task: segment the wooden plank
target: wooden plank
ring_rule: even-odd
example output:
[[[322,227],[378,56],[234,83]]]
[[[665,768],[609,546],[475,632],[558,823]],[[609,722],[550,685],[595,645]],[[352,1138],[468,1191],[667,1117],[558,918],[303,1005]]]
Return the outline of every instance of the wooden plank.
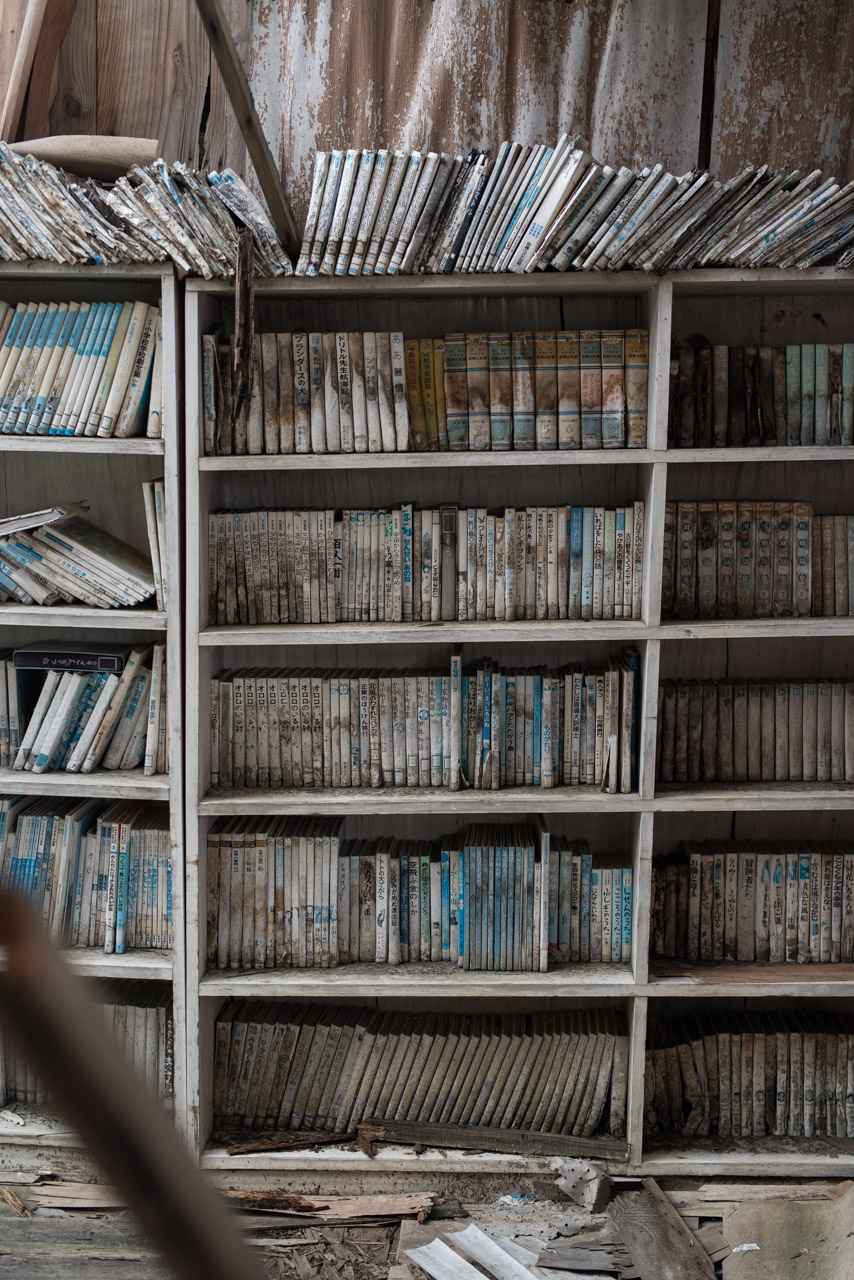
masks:
[[[364,1196],[316,1196],[312,1197],[231,1189],[224,1192],[226,1199],[246,1209],[280,1212],[332,1223],[342,1219],[363,1219],[416,1217],[422,1220],[429,1216],[436,1198],[433,1192],[425,1192]]]
[[[694,968],[667,960],[663,965],[656,965],[651,975],[652,981],[666,983],[670,989],[674,984],[668,980],[675,979],[693,986],[717,985],[721,986],[764,985],[771,987],[785,985],[797,988],[825,982],[851,982],[854,978],[854,964],[818,964],[801,967],[790,964],[771,964],[753,963],[749,965],[726,964],[722,962],[714,966]]]
[[[136,0],[97,0],[97,72],[98,92],[96,133],[159,138],[160,154],[169,161],[182,160],[194,166],[198,165],[198,135],[208,80],[209,57],[205,35],[194,6],[189,3],[145,6],[145,21],[140,21],[140,10]]]
[[[97,71],[97,0],[77,0],[77,5],[59,55],[57,86],[49,117],[49,132],[54,135],[69,133],[92,133],[96,131],[98,78]]]
[[[423,643],[446,644],[548,641],[606,641],[634,643],[644,640],[644,626],[638,622],[605,622],[601,624],[561,620],[543,621],[533,625],[529,622],[491,622],[381,623],[369,624],[329,623],[321,626],[296,624],[210,627],[200,633],[199,645],[217,647],[226,646],[357,644],[414,644]]]
[[[299,253],[300,235],[256,110],[248,80],[220,0],[196,0],[197,7],[250,157],[260,186],[264,194],[273,224],[285,249],[294,257]]]
[[[485,468],[550,468],[632,466],[663,459],[664,455],[647,450],[626,450],[594,451],[585,452],[565,451],[550,452],[546,451],[493,453],[444,453],[336,454],[238,455],[203,457],[196,462],[197,468],[202,471],[254,471],[274,473],[278,471],[344,471],[409,468],[416,464],[419,469],[462,470]]]
[[[507,788],[496,791],[447,792],[423,788],[401,788],[381,790],[339,789],[326,788],[322,790],[290,789],[257,791],[209,791],[198,803],[199,814],[208,816],[231,815],[303,813],[309,802],[313,813],[434,813],[438,799],[444,813],[511,813],[528,812],[535,800],[537,810],[543,812],[636,812],[652,806],[633,794],[604,794],[594,787],[576,787],[542,791],[533,797],[530,788]]]
[[[623,1161],[627,1154],[626,1143],[604,1136],[590,1137],[556,1134],[543,1134],[484,1126],[470,1126],[399,1121],[371,1120],[370,1125],[379,1131],[375,1136],[375,1141],[412,1144],[419,1146],[457,1148],[481,1151],[493,1151],[524,1155],[604,1157]]]
[[[65,795],[71,790],[77,796],[100,796],[114,793],[121,798],[146,799],[169,799],[169,778],[164,776],[143,777],[140,771],[96,771],[86,774],[76,774],[72,782],[64,772],[46,773],[33,776],[9,769],[0,769],[0,786],[5,794]]]
[[[215,59],[212,56],[210,71],[210,105],[200,161],[202,168],[218,170],[227,165],[242,177],[246,177],[247,159],[246,146]],[[242,65],[249,70],[252,49],[251,38],[253,23],[253,8],[251,0],[223,0],[223,9]]]
[[[629,1251],[635,1267],[643,1280],[714,1280],[715,1270],[707,1254],[652,1178],[644,1178],[642,1191],[619,1195],[609,1204],[607,1212],[617,1232]]]
[[[7,79],[3,105],[0,111],[0,139],[10,142],[15,141],[41,29],[47,5],[47,0],[26,0],[26,10],[21,27],[14,59]]]
[[[75,12],[77,0],[51,0],[45,11],[34,56],[23,134],[24,138],[38,138],[48,133],[50,128],[50,108],[58,86],[60,50]]]
[[[58,137],[43,137],[32,133],[27,141],[11,145],[11,150],[21,155],[32,155],[57,167],[81,176],[94,178],[100,181],[112,181],[122,176],[135,165],[151,165],[158,156],[158,142],[157,138],[110,137],[75,134]]]

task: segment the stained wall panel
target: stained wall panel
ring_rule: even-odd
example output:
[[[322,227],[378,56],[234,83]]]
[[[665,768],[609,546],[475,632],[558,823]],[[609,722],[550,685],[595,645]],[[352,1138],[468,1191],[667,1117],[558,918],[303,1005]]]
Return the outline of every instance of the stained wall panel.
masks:
[[[854,7],[849,0],[722,0],[711,163],[712,169],[728,178],[750,161],[767,162],[779,170],[820,168],[844,183],[854,179],[854,138],[851,133],[854,101]]]
[[[349,144],[457,151],[473,144],[494,149],[505,137],[544,142],[565,129],[581,132],[605,160],[633,162],[655,157],[681,172],[696,162],[706,23],[706,0],[580,0],[572,5],[549,0],[267,0],[253,0],[250,81],[274,156],[281,163],[298,222],[304,217],[313,150]]]

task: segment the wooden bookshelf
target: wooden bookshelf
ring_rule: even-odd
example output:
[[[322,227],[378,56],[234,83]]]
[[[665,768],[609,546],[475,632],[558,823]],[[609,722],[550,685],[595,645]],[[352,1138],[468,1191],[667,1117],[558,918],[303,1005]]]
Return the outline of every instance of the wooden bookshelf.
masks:
[[[92,521],[148,553],[141,485],[144,480],[164,477],[166,505],[166,612],[149,607],[109,611],[86,607],[0,606],[0,645],[8,649],[40,640],[74,640],[167,643],[168,719],[168,774],[145,777],[142,770],[81,773],[48,772],[40,775],[0,769],[0,792],[7,794],[155,800],[169,805],[173,869],[172,879],[173,951],[135,949],[119,956],[88,948],[70,949],[64,954],[73,970],[86,978],[113,978],[168,982],[172,989],[174,1028],[174,1113],[179,1131],[186,1134],[183,819],[182,595],[180,447],[179,354],[181,341],[178,286],[171,265],[88,267],[33,262],[0,264],[0,298],[7,301],[140,300],[161,305],[164,337],[163,394],[165,428],[163,439],[50,438],[0,435],[0,465],[4,481],[3,514],[38,509],[56,503],[87,499]],[[25,1147],[81,1147],[62,1120],[46,1119],[42,1109],[33,1121],[20,1106],[27,1123],[0,1127],[0,1150],[14,1144],[16,1164],[24,1158]]]
[[[772,839],[800,822],[831,838],[845,838],[854,787],[779,783],[656,789],[654,764],[658,683],[678,651],[681,675],[701,672],[710,652],[734,666],[761,651],[769,671],[776,671],[794,642],[810,654],[809,674],[853,674],[854,617],[674,622],[660,618],[660,584],[665,502],[686,486],[708,498],[788,495],[806,484],[806,494],[822,494],[821,511],[854,510],[847,495],[854,472],[854,448],[667,449],[667,401],[671,341],[699,331],[731,345],[836,340],[854,335],[854,271],[697,271],[656,276],[646,272],[279,280],[256,283],[257,331],[400,329],[409,337],[467,330],[647,326],[651,332],[647,449],[570,452],[369,454],[202,457],[201,336],[218,324],[228,333],[234,307],[229,285],[188,279],[185,294],[187,629],[186,723],[200,730],[187,736],[186,777],[188,1100],[192,1139],[212,1177],[294,1186],[317,1176],[361,1186],[384,1175],[536,1175],[548,1164],[540,1159],[481,1153],[383,1148],[375,1161],[344,1148],[231,1156],[210,1143],[213,1037],[216,1016],[227,999],[244,997],[357,1002],[372,1006],[403,1000],[406,1007],[523,1009],[547,1000],[552,1008],[594,998],[624,1010],[631,1040],[627,1135],[631,1158],[614,1172],[836,1175],[846,1160],[828,1144],[788,1142],[785,1157],[773,1141],[644,1152],[643,1081],[647,1018],[679,997],[679,1008],[724,996],[731,1010],[768,998],[844,1000],[854,994],[850,966],[803,967],[763,965],[660,976],[649,965],[651,860],[684,838],[722,838],[731,832]],[[540,973],[478,973],[425,965],[205,972],[205,835],[217,815],[342,814],[347,833],[437,834],[474,820],[542,814],[550,828],[590,840],[593,851],[626,851],[634,871],[633,959],[631,965],[575,965]],[[503,662],[594,660],[631,642],[641,654],[640,783],[636,794],[609,796],[589,787],[456,792],[402,789],[225,792],[210,789],[208,726],[211,675],[230,665],[390,666],[444,661],[454,646],[463,645],[465,661],[490,653]],[[491,505],[591,501],[606,503],[642,498],[646,504],[643,616],[638,621],[240,626],[207,626],[207,516],[214,509],[260,505],[380,506],[387,501],[456,502],[469,485]]]

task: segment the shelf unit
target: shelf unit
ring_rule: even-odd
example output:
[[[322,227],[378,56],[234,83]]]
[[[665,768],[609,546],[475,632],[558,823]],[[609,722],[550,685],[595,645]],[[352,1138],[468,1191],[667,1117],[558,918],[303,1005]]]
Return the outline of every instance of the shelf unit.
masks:
[[[790,495],[801,483],[826,502],[817,510],[846,510],[845,484],[854,472],[854,448],[671,450],[666,446],[670,339],[708,330],[712,341],[738,344],[835,340],[854,332],[854,272],[820,269],[795,273],[776,270],[552,275],[259,281],[256,287],[257,331],[401,329],[410,337],[457,331],[645,325],[650,329],[649,427],[647,449],[568,452],[203,457],[201,416],[201,336],[220,323],[226,333],[234,317],[229,286],[188,279],[185,293],[187,582],[186,720],[201,732],[188,736],[186,762],[188,1105],[191,1137],[213,1178],[296,1186],[332,1176],[350,1186],[376,1185],[384,1173],[420,1178],[485,1174],[537,1177],[548,1161],[495,1154],[384,1148],[376,1161],[346,1149],[233,1156],[210,1144],[213,1030],[218,1011],[228,998],[274,998],[414,1008],[527,1008],[607,1001],[625,1010],[630,1037],[627,1161],[615,1173],[685,1173],[834,1175],[851,1169],[851,1158],[825,1143],[782,1154],[759,1142],[747,1151],[737,1143],[714,1150],[644,1148],[642,1094],[647,1018],[662,1010],[725,997],[730,1010],[753,1000],[815,998],[844,1002],[854,991],[851,966],[840,972],[697,971],[675,977],[649,971],[651,860],[676,844],[686,823],[694,833],[783,835],[798,821],[840,838],[851,831],[854,787],[775,784],[655,790],[654,763],[658,674],[713,665],[764,662],[769,670],[802,646],[817,673],[840,658],[850,674],[854,618],[669,622],[659,616],[664,501],[699,488],[706,497]],[[590,840],[593,851],[624,851],[634,867],[634,957],[630,966],[570,966],[543,974],[478,974],[432,965],[207,973],[199,922],[206,914],[206,832],[217,815],[340,814],[347,834],[436,834],[479,818],[519,818],[540,812],[553,829]],[[630,642],[641,652],[639,791],[611,797],[590,788],[453,793],[411,790],[210,791],[207,732],[211,675],[229,665],[364,666],[439,663],[458,645],[465,660],[489,653],[508,663],[600,659]],[[207,515],[221,507],[379,505],[393,501],[538,504],[623,501],[646,500],[643,614],[639,621],[226,627],[207,627]]]
[[[104,610],[82,606],[48,608],[0,604],[0,646],[10,648],[41,640],[86,640],[129,644],[167,641],[169,773],[145,778],[141,769],[68,775],[62,772],[36,774],[0,769],[0,793],[154,800],[169,805],[172,860],[173,951],[141,950],[116,955],[93,949],[69,949],[65,954],[71,968],[85,978],[113,978],[168,982],[172,989],[174,1029],[174,1113],[179,1133],[186,1134],[185,1077],[186,1050],[183,827],[182,592],[180,446],[179,354],[181,341],[178,285],[171,266],[63,266],[37,262],[0,264],[0,298],[6,301],[144,301],[161,306],[164,336],[163,389],[164,439],[59,439],[0,435],[0,466],[3,476],[3,515],[80,499],[89,501],[92,521],[148,553],[141,483],[162,476],[165,487],[167,611],[152,608]],[[83,1166],[88,1158],[63,1122],[39,1113],[31,1120],[22,1106],[27,1123],[0,1127],[0,1161],[9,1164],[7,1145],[14,1150],[17,1168],[31,1146],[43,1164],[45,1147],[73,1147]]]

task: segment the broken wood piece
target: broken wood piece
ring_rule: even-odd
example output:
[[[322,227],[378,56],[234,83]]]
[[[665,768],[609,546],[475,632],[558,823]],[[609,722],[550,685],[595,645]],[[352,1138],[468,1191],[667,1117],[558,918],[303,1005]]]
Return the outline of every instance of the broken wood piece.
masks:
[[[461,1250],[487,1270],[498,1280],[535,1280],[534,1274],[504,1250],[501,1245],[489,1237],[476,1224],[471,1224],[462,1231],[445,1234],[445,1238],[457,1248]]]
[[[284,1132],[277,1138],[251,1142],[231,1144],[226,1148],[229,1156],[257,1153],[308,1149],[328,1145],[339,1145],[353,1141],[356,1136],[355,1132],[344,1134],[331,1134],[326,1131],[307,1130],[303,1131]]]
[[[72,1209],[98,1209],[127,1207],[127,1199],[110,1186],[102,1184],[93,1184],[78,1182],[50,1182],[30,1187],[27,1194],[31,1200],[35,1201],[37,1207]]]
[[[0,1195],[19,1217],[24,1218],[31,1218],[32,1214],[10,1185],[0,1186]]]
[[[431,1243],[417,1248],[406,1250],[406,1254],[423,1270],[435,1280],[483,1280],[482,1273],[461,1257],[439,1238]]]
[[[299,1220],[302,1215],[326,1222],[338,1222],[344,1219],[353,1220],[382,1218],[429,1217],[436,1196],[431,1192],[349,1197],[345,1196],[313,1197],[278,1195],[274,1193],[229,1190],[224,1192],[227,1199],[247,1210],[292,1214]]]
[[[715,1280],[715,1270],[706,1252],[684,1223],[678,1212],[663,1193],[653,1178],[645,1178],[642,1191],[619,1194],[610,1202],[607,1212],[643,1280]]]
[[[376,1136],[372,1140],[436,1148],[454,1148],[522,1155],[565,1156],[596,1157],[624,1161],[628,1158],[628,1146],[624,1141],[605,1136],[589,1137],[510,1130],[487,1126],[457,1125],[404,1121],[387,1121],[374,1118],[367,1122],[371,1127],[382,1131],[382,1137]]]
[[[258,115],[247,78],[220,0],[196,0],[197,7],[224,85],[250,156],[274,226],[283,246],[295,259],[300,249],[300,235]]]
[[[598,1213],[604,1210],[611,1197],[613,1184],[604,1165],[581,1159],[563,1159],[551,1161],[557,1175],[555,1184],[576,1203],[590,1213]]]
[[[157,158],[159,146],[157,138],[116,137],[101,135],[65,135],[35,138],[11,145],[10,149],[20,155],[30,155],[77,175],[105,181],[112,181],[124,175],[135,165],[150,165]]]
[[[854,1185],[854,1181],[849,1179],[839,1182],[796,1185],[774,1184],[739,1184],[715,1183],[703,1184],[695,1192],[689,1193],[697,1200],[731,1201],[736,1202],[775,1200],[794,1200],[837,1199],[846,1194]],[[668,1199],[676,1193],[668,1193]]]

